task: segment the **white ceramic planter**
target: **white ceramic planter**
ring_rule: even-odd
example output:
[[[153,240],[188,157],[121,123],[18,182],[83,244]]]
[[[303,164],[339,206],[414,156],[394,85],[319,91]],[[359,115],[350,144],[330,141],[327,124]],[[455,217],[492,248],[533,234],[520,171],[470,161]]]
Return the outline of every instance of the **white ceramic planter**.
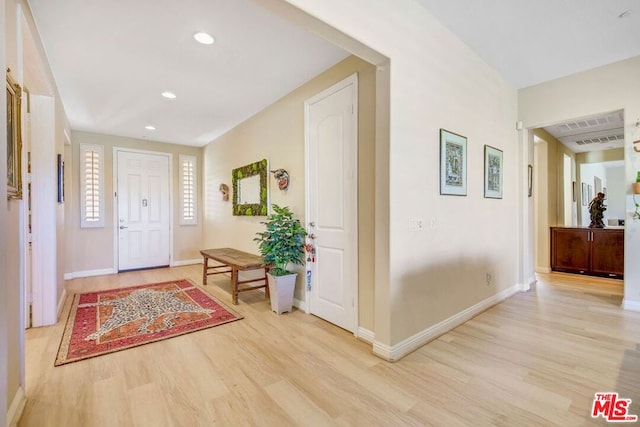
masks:
[[[294,294],[297,273],[283,276],[272,276],[271,274],[267,274],[268,285],[270,294],[271,310],[274,311],[278,314],[285,312],[291,312],[292,310]]]

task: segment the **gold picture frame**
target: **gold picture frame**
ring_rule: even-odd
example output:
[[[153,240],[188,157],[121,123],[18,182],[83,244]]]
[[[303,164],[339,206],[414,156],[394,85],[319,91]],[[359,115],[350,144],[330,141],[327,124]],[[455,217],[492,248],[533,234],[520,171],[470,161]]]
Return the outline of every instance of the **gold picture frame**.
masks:
[[[7,130],[7,199],[22,199],[22,161],[21,157],[22,151],[21,126],[21,102],[22,88],[12,78],[10,74],[10,69],[7,69],[6,76],[6,83]]]

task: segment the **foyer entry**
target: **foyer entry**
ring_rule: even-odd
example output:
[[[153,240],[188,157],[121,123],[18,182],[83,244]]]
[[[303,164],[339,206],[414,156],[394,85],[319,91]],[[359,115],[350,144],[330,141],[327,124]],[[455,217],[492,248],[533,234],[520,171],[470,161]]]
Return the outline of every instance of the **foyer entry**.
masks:
[[[117,177],[116,191],[117,245],[117,270],[122,271],[170,265],[170,239],[171,217],[170,194],[170,154],[153,154],[145,152],[137,152],[115,149]]]

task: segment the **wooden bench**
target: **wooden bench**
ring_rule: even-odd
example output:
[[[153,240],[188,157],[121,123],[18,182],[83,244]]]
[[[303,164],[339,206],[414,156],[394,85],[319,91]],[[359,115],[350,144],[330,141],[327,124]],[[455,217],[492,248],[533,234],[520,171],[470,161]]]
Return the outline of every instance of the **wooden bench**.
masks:
[[[262,258],[256,255],[230,248],[213,249],[201,250],[200,252],[204,259],[203,276],[203,285],[207,286],[207,276],[216,274],[231,273],[232,293],[232,304],[238,305],[238,293],[241,292],[264,288],[266,297],[269,298],[269,291],[266,274],[269,270],[268,266],[264,267]],[[239,271],[254,270],[256,269],[264,269],[264,277],[248,280],[239,280]],[[253,282],[264,281],[261,285],[240,288],[239,285]],[[220,264],[209,266],[209,260],[214,260]]]

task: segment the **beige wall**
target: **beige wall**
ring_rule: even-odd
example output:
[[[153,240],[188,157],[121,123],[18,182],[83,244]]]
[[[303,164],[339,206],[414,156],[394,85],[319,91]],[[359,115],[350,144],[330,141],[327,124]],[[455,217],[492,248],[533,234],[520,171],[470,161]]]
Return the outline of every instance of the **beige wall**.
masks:
[[[626,191],[627,207],[625,226],[625,307],[640,310],[640,265],[633,257],[640,252],[640,221],[633,221],[633,203],[630,185],[635,179],[636,174],[640,167],[640,155],[633,150],[632,142],[640,137],[640,132],[635,124],[640,116],[640,82],[637,77],[640,73],[640,56],[524,89],[519,90],[519,118],[523,121],[526,128],[533,128],[548,124],[611,111],[624,110],[625,136],[624,156],[625,160]]]
[[[197,225],[179,225],[179,211],[178,158],[179,154],[195,155],[197,159],[198,170],[202,171],[201,148],[155,142],[116,136],[73,131],[71,136],[72,148],[71,192],[68,196],[72,201],[73,208],[69,213],[67,228],[73,243],[66,266],[66,273],[81,272],[114,268],[114,213],[113,148],[116,147],[172,154],[173,182],[172,202],[173,206],[173,261],[183,261],[200,259],[199,251],[202,247],[203,222],[202,209],[202,181],[198,179],[198,199],[199,219]],[[104,228],[80,228],[79,189],[79,147],[80,143],[96,144],[104,146],[105,164],[105,191],[106,195],[105,224]]]
[[[518,284],[519,220],[519,200],[522,181],[516,130],[517,102],[516,90],[423,8],[413,1],[327,0],[286,0],[291,4],[328,23],[390,59],[389,207],[381,206],[376,215],[389,211],[389,278],[376,275],[376,289],[375,330],[378,349],[392,346],[412,337],[478,303]],[[439,128],[444,128],[468,137],[468,196],[439,196]],[[504,151],[504,198],[499,200],[483,198],[483,150],[486,143]],[[407,230],[411,218],[424,218],[427,229],[417,232]],[[492,276],[491,284],[486,284],[486,273]],[[386,175],[386,169],[375,172]]]
[[[11,305],[7,297],[7,288],[17,286],[5,277],[0,278],[0,348],[8,351],[0,351],[0,426],[6,426],[5,416],[9,402],[7,376],[10,367],[7,358],[12,351],[8,345],[8,339],[10,314],[9,309]],[[8,228],[9,224],[7,220],[6,181],[7,174],[6,167],[7,143],[6,132],[0,132],[0,230],[3,234]],[[6,272],[9,266],[7,258],[7,239],[3,238],[0,241],[0,272]],[[6,100],[3,94],[3,98],[0,102],[0,129],[6,129]],[[6,69],[6,47],[5,43],[0,43],[0,70]],[[0,28],[6,28],[5,13],[5,0],[0,0]]]
[[[571,223],[565,225],[564,212],[565,205],[564,172],[564,154],[568,155],[572,160],[572,167],[570,174],[578,187],[576,176],[575,165],[576,154],[544,129],[540,128],[533,131],[534,135],[542,140],[535,145],[536,154],[534,165],[536,172],[535,196],[536,212],[535,225],[536,229],[535,256],[535,264],[537,272],[550,272],[550,227],[557,226],[571,226]]]
[[[280,191],[270,176],[269,183],[272,203],[291,207],[296,216],[304,222],[305,214],[304,101],[309,98],[354,73],[358,73],[359,117],[358,137],[359,201],[359,283],[360,325],[373,330],[373,307],[374,297],[373,287],[374,157],[375,121],[375,67],[355,57],[351,56],[313,79],[208,145],[204,149],[205,181],[208,190],[205,196],[205,247],[222,247],[229,246],[257,254],[255,233],[262,230],[262,217],[234,217],[231,212],[231,201],[223,202],[217,189],[221,183],[226,183],[231,189],[231,170],[264,158],[269,160],[271,169],[285,168],[292,178],[287,192]],[[303,282],[305,275],[299,275],[296,290],[296,298],[304,300]]]
[[[31,60],[37,60],[39,66],[37,79],[40,83],[45,82],[49,89],[44,95],[53,97],[55,120],[50,125],[54,147],[47,147],[48,150],[63,154],[64,146],[64,131],[69,129],[63,107],[47,62],[46,57],[27,3],[23,0],[7,0],[2,2],[2,8],[6,18],[5,25],[1,27],[5,37],[6,67],[11,68],[13,77],[25,88],[31,89],[37,85]],[[6,314],[7,324],[7,401],[10,405],[24,381],[24,362],[22,306],[24,302],[21,291],[24,240],[21,231],[21,219],[24,215],[24,201],[9,201],[6,211],[6,242],[8,249],[6,271],[7,284],[6,288],[8,305]],[[64,245],[64,206],[51,203],[50,210],[46,214],[55,216],[56,236],[55,247],[60,248]],[[57,266],[54,280],[49,283],[55,288],[47,290],[47,294],[58,298],[62,295],[64,284],[62,266],[64,262],[64,252],[59,252],[55,262]],[[31,45],[27,48],[27,38],[30,38]],[[55,176],[46,176],[45,179],[55,179]],[[40,171],[32,171],[35,177]],[[23,159],[25,150],[23,146]]]

